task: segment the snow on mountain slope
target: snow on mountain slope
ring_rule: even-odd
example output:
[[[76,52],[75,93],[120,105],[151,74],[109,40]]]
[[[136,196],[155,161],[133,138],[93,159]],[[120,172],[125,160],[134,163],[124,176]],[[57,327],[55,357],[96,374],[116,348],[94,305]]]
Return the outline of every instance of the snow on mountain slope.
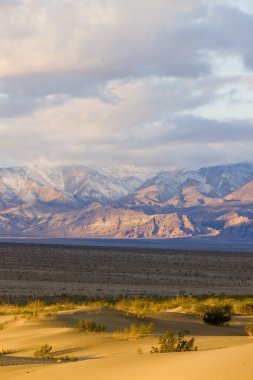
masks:
[[[96,201],[103,203],[107,203],[128,195],[143,183],[147,176],[144,172],[128,168],[122,171],[118,170],[98,170],[82,166],[77,166],[48,168],[44,168],[35,166],[27,168],[4,168],[0,169],[0,209],[8,208],[36,199],[47,202],[54,201],[65,203],[72,203],[78,200],[86,204]]]
[[[221,199],[253,180],[253,164],[237,164],[235,165],[227,165],[200,169],[195,171],[179,171],[171,172],[167,171],[161,172],[152,178],[147,180],[137,191],[135,195],[135,203],[140,204],[167,203],[177,205],[181,207],[190,207],[199,204],[204,204],[217,203],[217,201],[212,202],[212,199]]]
[[[164,171],[156,174],[154,170],[143,168],[137,168],[129,166],[115,167],[101,167],[91,168],[87,166],[64,166],[52,168],[35,167],[23,168],[14,168],[0,169],[0,207],[3,208],[18,204],[34,199],[39,199],[47,201],[47,196],[51,200],[58,198],[59,201],[71,202],[75,199],[86,204],[97,202],[109,204],[134,193],[136,203],[163,203],[173,199],[179,199],[182,206],[184,202],[184,194],[189,193],[189,188],[196,188],[191,193],[194,199],[194,192],[201,195],[199,199],[203,198],[203,195],[209,198],[222,198],[240,188],[253,179],[253,164],[238,164],[209,168],[205,168],[195,171]],[[197,202],[193,200],[193,206]],[[189,200],[187,205],[191,206]]]
[[[205,179],[206,183],[207,183],[211,186],[212,190],[216,193],[218,197],[223,197],[238,189],[243,186],[249,181],[253,180],[253,164],[247,163],[238,163],[240,164],[229,165],[215,166],[217,167],[201,168],[199,171],[200,176]]]
[[[5,235],[47,236],[90,237],[105,236],[130,238],[139,237],[165,238],[196,235],[203,235],[231,233],[232,235],[249,236],[253,228],[253,164],[237,164],[208,168],[192,171],[163,171],[159,173],[149,169],[135,168],[130,166],[120,167],[108,167],[66,166],[51,168],[36,167],[18,168],[0,168],[0,234]]]
[[[87,203],[95,202],[108,203],[123,197],[136,190],[149,176],[154,174],[154,172],[148,169],[140,169],[128,166],[116,167],[97,167],[93,168],[79,165],[81,166],[63,166],[55,168],[47,168],[35,167],[34,170],[51,185],[57,189],[66,192]]]
[[[51,186],[45,179],[41,177],[35,172],[27,168],[4,168],[0,170],[0,208],[3,209],[8,208],[34,200],[39,200],[46,203],[51,202],[64,205],[70,204],[72,207],[75,201],[73,197],[69,194],[64,193]]]

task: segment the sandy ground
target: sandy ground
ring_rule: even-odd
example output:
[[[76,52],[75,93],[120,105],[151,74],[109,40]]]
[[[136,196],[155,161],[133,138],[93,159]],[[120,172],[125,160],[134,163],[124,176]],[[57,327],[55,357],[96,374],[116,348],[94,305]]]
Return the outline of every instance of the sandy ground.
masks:
[[[65,294],[79,294],[100,296],[131,295],[157,295],[166,296],[175,295],[183,292],[197,294],[219,293],[232,294],[251,294],[253,290],[253,253],[240,253],[207,252],[143,249],[126,248],[57,246],[12,244],[2,243],[0,247],[0,297],[27,296],[41,296]]]
[[[233,317],[230,327],[216,327],[203,324],[202,319],[196,316],[175,311],[153,314],[143,322],[154,322],[156,327],[153,336],[132,340],[121,340],[112,336],[111,331],[128,326],[132,323],[140,323],[136,318],[127,316],[121,312],[107,308],[97,309],[82,308],[77,310],[57,313],[54,317],[46,318],[29,319],[0,317],[0,322],[5,322],[5,328],[0,331],[1,349],[12,348],[16,353],[0,357],[0,380],[40,380],[44,379],[53,380],[59,379],[64,380],[108,380],[147,379],[200,380],[253,380],[253,338],[246,336],[244,326],[252,317],[238,316]],[[176,332],[187,328],[196,337],[197,352],[158,354],[150,354],[150,347],[157,344],[158,335],[169,329]],[[56,358],[66,355],[79,360],[65,363],[48,363],[41,361],[34,361],[33,352],[42,345],[46,343],[52,345]],[[74,328],[75,324],[79,319],[91,319],[106,326],[107,332],[98,334],[94,333],[86,334],[79,332]],[[143,355],[137,352],[138,347],[142,349]]]
[[[217,327],[204,325],[200,317],[180,312],[180,309],[151,315],[142,322],[153,322],[156,327],[152,336],[133,340],[121,340],[112,336],[112,332],[118,329],[129,327],[131,323],[139,324],[140,320],[110,308],[94,309],[81,308],[77,310],[61,312],[53,316],[34,319],[26,319],[20,316],[0,316],[0,325],[4,322],[4,328],[0,330],[0,350],[12,349],[13,353],[6,356],[0,356],[0,380],[120,380],[165,380],[253,380],[253,338],[246,335],[244,327],[253,317],[233,316],[230,327]],[[190,251],[79,247],[0,244],[0,300],[10,297],[58,295],[64,294],[99,295],[175,295],[181,292],[199,294],[207,293],[250,294],[253,290],[253,255],[249,253],[198,252]],[[169,329],[176,333],[183,330],[189,330],[191,336],[195,337],[198,351],[185,353],[150,354],[151,347],[157,345],[158,336]],[[106,326],[107,332],[99,334],[85,334],[77,331],[74,324],[81,319],[89,319]],[[56,361],[35,360],[33,356],[35,350],[45,344],[52,345]],[[70,362],[58,363],[57,359],[66,355],[72,358]],[[143,354],[138,353],[138,348],[142,350]]]

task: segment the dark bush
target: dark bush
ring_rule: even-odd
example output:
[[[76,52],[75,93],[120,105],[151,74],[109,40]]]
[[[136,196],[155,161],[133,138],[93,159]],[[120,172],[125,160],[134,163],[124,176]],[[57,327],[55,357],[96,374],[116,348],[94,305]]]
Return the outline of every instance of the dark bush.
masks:
[[[204,323],[210,324],[212,325],[221,326],[228,325],[230,320],[231,320],[231,313],[229,308],[224,307],[220,308],[218,307],[214,307],[208,311],[204,314],[203,319]]]
[[[159,346],[160,347],[152,347],[151,349],[151,353],[162,353],[173,352],[192,351],[197,350],[197,348],[194,344],[195,340],[194,338],[190,338],[189,340],[185,339],[185,333],[180,332],[177,336],[170,331],[166,331],[164,335],[160,337],[158,342]]]

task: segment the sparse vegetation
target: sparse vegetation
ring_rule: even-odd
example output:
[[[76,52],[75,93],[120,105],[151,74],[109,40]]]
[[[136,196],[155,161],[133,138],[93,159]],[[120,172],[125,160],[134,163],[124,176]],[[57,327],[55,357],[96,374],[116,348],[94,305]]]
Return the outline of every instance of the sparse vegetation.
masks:
[[[195,351],[198,349],[197,348],[194,344],[195,340],[193,337],[189,339],[185,339],[185,332],[181,332],[177,335],[173,334],[174,333],[170,331],[166,331],[164,335],[160,337],[158,343],[159,347],[152,347],[151,349],[151,353],[161,353],[174,352],[191,351]]]
[[[36,300],[31,302],[26,306],[27,313],[32,317],[38,317],[44,310],[46,306],[45,302],[44,302],[40,300]]]
[[[106,327],[96,323],[96,322],[89,320],[79,320],[77,324],[76,323],[76,328],[81,332],[86,332],[84,333],[92,332],[96,332],[98,333],[106,331]]]
[[[253,336],[253,320],[251,321],[246,325],[245,330],[249,336]]]
[[[42,346],[39,349],[34,352],[34,357],[36,358],[53,359],[52,346],[46,344]]]
[[[91,309],[95,309],[107,307],[124,312],[128,316],[140,318],[145,318],[157,312],[162,312],[179,307],[184,311],[202,316],[214,308],[227,310],[230,314],[234,313],[246,315],[253,315],[253,297],[228,297],[222,296],[218,297],[204,296],[193,296],[181,295],[176,297],[161,298],[156,296],[150,297],[136,297],[102,298],[91,298],[76,296],[68,296],[45,298],[45,300],[35,300],[31,302],[18,304],[17,301],[8,304],[0,303],[0,315],[20,315],[24,317],[53,316],[55,313],[66,310],[73,310],[79,307],[87,307]]]
[[[131,338],[135,339],[139,338],[144,337],[152,333],[155,327],[153,323],[150,323],[146,324],[141,324],[139,325],[131,324],[129,328],[122,329],[114,331],[113,336],[119,338]]]
[[[235,303],[237,304],[233,305],[233,309],[235,313],[246,315],[253,315],[253,302],[251,302],[247,300],[243,301],[245,302]]]
[[[14,350],[10,349],[3,349],[1,350],[0,351],[0,356],[8,355],[14,353]]]

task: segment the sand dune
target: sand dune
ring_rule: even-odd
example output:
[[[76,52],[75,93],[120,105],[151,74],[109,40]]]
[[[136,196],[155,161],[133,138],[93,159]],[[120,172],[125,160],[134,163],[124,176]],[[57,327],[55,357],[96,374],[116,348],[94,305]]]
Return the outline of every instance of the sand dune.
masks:
[[[253,368],[252,353],[253,355],[253,344],[236,347],[199,352],[185,353],[175,353],[156,355],[146,354],[137,356],[133,354],[123,354],[115,357],[103,358],[87,358],[87,360],[73,363],[52,365],[45,367],[38,366],[30,367],[25,366],[17,368],[16,371],[6,369],[0,372],[3,379],[21,379],[36,380],[45,379],[52,380],[56,379],[69,380],[69,379],[78,380],[84,378],[88,380],[93,380],[98,379],[103,380],[116,379],[125,380],[132,379],[161,380],[170,378],[174,380],[196,379],[215,380],[252,380]]]
[[[6,321],[4,329],[0,332],[1,344],[0,349],[11,348],[16,352],[6,357],[0,357],[0,380],[16,380],[53,380],[57,379],[66,380],[107,380],[111,379],[124,380],[133,379],[158,380],[163,379],[183,380],[188,379],[193,380],[253,380],[253,338],[246,336],[244,329],[244,325],[251,317],[234,316],[230,327],[217,327],[205,325],[199,317],[176,310],[166,313],[156,313],[146,320],[155,322],[156,328],[152,336],[131,340],[120,340],[111,335],[112,330],[129,326],[131,322],[138,323],[137,318],[127,316],[120,311],[104,308],[91,309],[83,308],[74,311],[58,312],[54,317],[27,319],[20,317],[12,320],[5,317],[0,317],[0,322]],[[150,347],[157,344],[158,334],[170,329],[174,332],[188,328],[195,337],[199,350],[195,352],[159,354],[150,354]],[[46,343],[51,344],[56,357],[68,355],[79,360],[63,363],[48,363],[44,361],[34,361],[33,354],[34,350]],[[74,328],[76,321],[82,318],[94,320],[107,326],[108,332],[98,334],[92,333],[88,334],[80,333]],[[143,354],[136,353],[138,346],[143,350]]]

